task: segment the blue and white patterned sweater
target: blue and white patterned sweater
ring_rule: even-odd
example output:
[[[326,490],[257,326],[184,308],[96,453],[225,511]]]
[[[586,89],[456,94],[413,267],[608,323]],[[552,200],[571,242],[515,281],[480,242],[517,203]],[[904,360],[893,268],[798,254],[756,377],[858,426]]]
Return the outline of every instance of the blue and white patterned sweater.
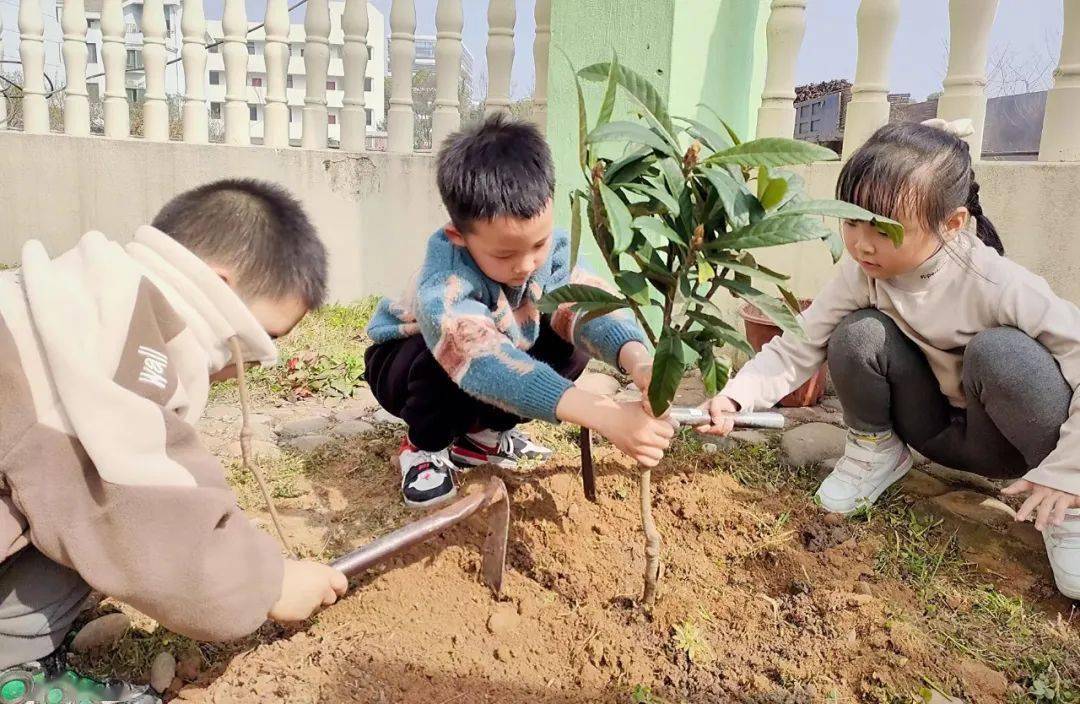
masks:
[[[401,301],[381,300],[366,332],[376,344],[421,334],[437,361],[465,392],[487,403],[520,416],[557,422],[555,411],[562,396],[573,383],[527,353],[536,342],[540,327],[539,301],[546,293],[569,283],[583,283],[610,289],[607,283],[577,267],[571,272],[569,239],[566,231],[556,230],[549,258],[523,286],[511,289],[490,279],[482,272],[466,249],[452,244],[441,228],[430,237],[425,260],[413,289]],[[580,315],[564,304],[552,315],[551,326],[558,335],[594,357],[616,366],[620,349],[630,341],[644,342],[644,335],[628,311],[619,311],[579,324]]]

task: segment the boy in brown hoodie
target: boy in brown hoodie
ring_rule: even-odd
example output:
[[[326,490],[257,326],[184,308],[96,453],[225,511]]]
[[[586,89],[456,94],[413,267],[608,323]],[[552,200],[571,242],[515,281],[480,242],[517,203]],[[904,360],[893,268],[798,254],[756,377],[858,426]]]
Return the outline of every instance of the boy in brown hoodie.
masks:
[[[72,249],[51,259],[37,240],[24,245],[20,268],[0,274],[0,702],[54,701],[57,688],[74,701],[158,702],[154,693],[122,683],[88,683],[76,694],[60,646],[91,588],[127,603],[176,632],[199,640],[229,640],[249,634],[267,619],[298,622],[345,592],[344,575],[324,565],[283,559],[276,541],[256,528],[239,509],[218,460],[202,446],[192,425],[204,410],[211,381],[231,376],[237,342],[245,363],[271,365],[278,359],[273,340],[289,331],[325,297],[326,253],[299,203],[279,187],[250,179],[215,182],[176,197],[124,247],[91,231]]]

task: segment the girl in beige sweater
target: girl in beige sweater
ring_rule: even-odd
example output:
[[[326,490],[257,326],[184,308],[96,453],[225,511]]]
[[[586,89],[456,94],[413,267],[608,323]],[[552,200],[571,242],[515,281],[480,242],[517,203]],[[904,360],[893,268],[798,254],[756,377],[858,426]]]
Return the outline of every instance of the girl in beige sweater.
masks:
[[[805,340],[787,333],[767,344],[711,402],[713,425],[706,431],[721,435],[731,431],[730,412],[768,408],[805,381],[826,359],[850,429],[845,454],[816,493],[825,509],[846,514],[872,503],[913,465],[909,446],[943,465],[992,477],[1017,479],[1003,493],[1027,496],[1016,520],[1033,517],[1043,536],[1060,592],[1080,599],[1080,395],[1080,309],[1055,295],[1044,280],[1006,258],[997,233],[982,209],[966,141],[971,121],[890,124],[877,131],[841,168],[836,197],[902,222],[904,241],[898,248],[869,222],[844,221],[842,232],[848,256],[801,319]]]

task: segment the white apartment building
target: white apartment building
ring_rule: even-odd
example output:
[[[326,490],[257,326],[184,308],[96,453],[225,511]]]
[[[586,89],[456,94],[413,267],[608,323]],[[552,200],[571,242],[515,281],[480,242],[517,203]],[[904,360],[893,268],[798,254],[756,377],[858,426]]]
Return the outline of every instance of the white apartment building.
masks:
[[[367,3],[369,26],[367,40],[369,58],[365,78],[365,103],[369,138],[382,135],[375,130],[385,117],[384,103],[386,54],[385,18],[372,4]],[[326,82],[328,110],[328,137],[331,143],[340,141],[340,122],[344,96],[343,35],[341,22],[345,2],[334,0],[330,2],[331,31],[329,36],[330,58]],[[248,34],[248,62],[247,93],[253,141],[260,142],[263,135],[267,78],[265,60],[265,30],[259,27]],[[288,65],[286,92],[290,115],[290,140],[300,140],[302,133],[302,114],[306,89],[306,77],[303,56],[306,33],[303,24],[291,24],[289,33],[290,55]],[[226,92],[224,60],[220,45],[209,49],[207,65],[207,94],[212,124],[223,119]],[[218,42],[224,35],[220,21],[207,21],[208,43]]]

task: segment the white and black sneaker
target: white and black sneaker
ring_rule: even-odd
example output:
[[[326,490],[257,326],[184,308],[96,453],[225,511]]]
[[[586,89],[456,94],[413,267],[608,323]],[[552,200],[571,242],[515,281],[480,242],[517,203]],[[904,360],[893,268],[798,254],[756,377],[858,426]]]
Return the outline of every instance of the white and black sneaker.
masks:
[[[457,469],[449,457],[447,450],[432,452],[416,448],[406,437],[402,443],[399,456],[400,468],[402,476],[402,494],[406,505],[413,508],[427,508],[438,505],[453,497],[457,493],[453,478],[453,471]]]
[[[450,458],[461,466],[477,466],[488,464],[505,469],[516,469],[520,460],[546,460],[554,454],[552,450],[534,442],[516,428],[501,432],[484,430],[467,434],[456,441],[450,448]]]

